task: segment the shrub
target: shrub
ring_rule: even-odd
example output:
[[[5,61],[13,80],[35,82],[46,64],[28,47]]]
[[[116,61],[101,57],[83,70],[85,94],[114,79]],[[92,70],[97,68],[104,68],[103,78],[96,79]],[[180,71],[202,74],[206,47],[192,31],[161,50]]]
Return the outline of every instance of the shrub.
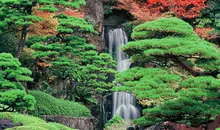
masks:
[[[34,105],[36,102],[33,96],[26,94],[25,89],[25,88],[22,83],[28,82],[34,80],[30,77],[33,73],[28,69],[24,67],[21,66],[21,64],[18,59],[13,57],[10,53],[0,53],[0,106],[1,104],[0,110],[1,112],[12,111],[13,111],[34,110]]]
[[[114,117],[105,124],[105,129],[108,130],[119,130],[126,129],[125,124],[125,123],[124,119],[120,116],[116,116]]]
[[[91,116],[90,110],[83,105],[82,104],[71,101],[60,99],[58,99],[50,95],[40,91],[30,91],[29,93],[33,96],[34,96],[37,102],[35,108],[35,114],[40,115],[60,115],[76,117],[80,117],[84,116],[86,117]]]
[[[8,130],[72,130],[72,129],[61,124],[55,123],[47,123],[43,120],[39,118],[31,116],[25,115],[20,114],[16,113],[2,112],[4,113],[0,113],[0,119],[7,119],[13,122],[13,123],[19,125],[17,124],[22,124],[22,126],[19,126],[11,128],[5,129]]]

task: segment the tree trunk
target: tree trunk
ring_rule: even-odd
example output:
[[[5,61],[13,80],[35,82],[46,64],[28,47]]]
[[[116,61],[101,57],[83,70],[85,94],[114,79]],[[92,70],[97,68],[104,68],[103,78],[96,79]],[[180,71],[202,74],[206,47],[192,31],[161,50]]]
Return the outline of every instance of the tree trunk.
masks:
[[[18,50],[15,57],[18,58],[20,58],[21,55],[24,47],[25,45],[26,38],[27,34],[27,26],[23,26],[22,31],[21,37],[19,43]]]
[[[199,71],[195,70],[185,62],[180,59],[176,56],[172,56],[173,59],[175,59],[175,61],[179,63],[182,67],[184,69],[189,72],[192,76],[196,77],[197,76],[211,76],[215,78],[217,78],[217,75],[220,73],[219,70],[211,71]]]
[[[70,78],[71,90],[70,91],[69,100],[73,100],[73,95],[72,97],[74,90],[74,89],[76,85],[76,84],[72,78]]]

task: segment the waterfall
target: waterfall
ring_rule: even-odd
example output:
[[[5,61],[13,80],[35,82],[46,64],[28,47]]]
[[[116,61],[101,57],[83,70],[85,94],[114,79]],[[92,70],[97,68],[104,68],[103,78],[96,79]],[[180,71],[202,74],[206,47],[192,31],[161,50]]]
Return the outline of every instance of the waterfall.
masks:
[[[121,51],[121,47],[127,43],[128,41],[128,39],[125,32],[120,28],[115,28],[117,29],[112,29],[108,31],[108,44],[109,54],[110,54],[114,57],[116,57],[117,65],[117,69],[120,73],[121,72],[128,69],[130,66],[129,58],[125,53]]]
[[[120,72],[127,70],[130,66],[129,58],[125,53],[121,51],[121,47],[127,43],[128,41],[126,34],[122,28],[114,28],[116,29],[111,29],[107,30],[107,35],[103,36],[105,35],[102,36],[105,41],[107,47],[110,55],[111,54],[116,60],[117,62],[117,70]],[[140,116],[139,110],[136,107],[136,99],[134,95],[128,93],[122,92],[114,92],[113,95],[113,100],[112,117],[113,117],[118,115],[122,117],[126,120],[139,118]]]

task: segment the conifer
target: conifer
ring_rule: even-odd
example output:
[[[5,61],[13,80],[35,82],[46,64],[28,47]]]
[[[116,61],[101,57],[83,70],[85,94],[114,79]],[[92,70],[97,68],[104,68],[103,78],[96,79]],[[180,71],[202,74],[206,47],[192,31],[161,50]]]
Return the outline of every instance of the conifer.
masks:
[[[20,57],[27,38],[28,30],[29,26],[36,22],[38,22],[42,20],[42,18],[37,16],[33,14],[33,8],[36,8],[40,10],[51,12],[57,12],[60,6],[74,8],[79,8],[81,4],[82,5],[84,5],[87,3],[83,0],[73,0],[75,1],[69,0],[1,0],[0,3],[0,34],[8,32],[19,31],[17,30],[21,31],[19,44],[17,52],[16,57]]]
[[[26,82],[34,80],[29,76],[33,73],[31,71],[26,68],[22,67],[21,68],[21,63],[9,53],[0,53],[0,100],[0,110],[1,112],[6,111],[15,111],[28,110],[32,110],[34,109],[34,105],[36,102],[33,96],[26,94],[24,86],[23,87],[22,82]]]
[[[117,72],[114,70],[116,66],[115,62],[109,54],[103,53],[97,54],[96,47],[90,44],[87,44],[85,39],[78,36],[71,36],[74,32],[83,33],[96,33],[92,25],[88,24],[85,20],[71,16],[67,16],[63,14],[59,14],[61,15],[57,15],[59,23],[58,29],[58,33],[56,36],[48,37],[38,43],[33,44],[31,47],[36,50],[35,57],[41,59],[47,63],[52,65],[49,68],[54,76],[58,79],[62,79],[64,81],[69,81],[71,85],[71,88],[65,90],[64,89],[65,93],[69,93],[70,100],[75,87],[79,86],[80,87],[87,87],[97,92],[101,92],[107,91],[112,88],[114,84],[111,82],[113,79],[113,75]],[[35,39],[34,42],[39,41]]]
[[[155,63],[156,68],[135,67],[128,70],[117,75],[116,82],[121,84],[122,86],[112,90],[131,92],[136,95],[139,102],[143,107],[143,116],[135,121],[136,125],[149,126],[162,121],[169,121],[191,125],[197,125],[209,122],[211,120],[218,114],[220,114],[219,107],[220,109],[220,100],[219,102],[220,95],[219,90],[220,86],[219,73],[219,53],[215,46],[212,44],[199,38],[194,32],[192,27],[187,23],[182,20],[175,18],[162,18],[155,21],[149,22],[136,26],[133,31],[132,36],[134,40],[122,47],[122,50],[126,52],[131,58],[133,62],[146,64],[149,63]],[[187,71],[178,72],[172,70],[174,66]]]

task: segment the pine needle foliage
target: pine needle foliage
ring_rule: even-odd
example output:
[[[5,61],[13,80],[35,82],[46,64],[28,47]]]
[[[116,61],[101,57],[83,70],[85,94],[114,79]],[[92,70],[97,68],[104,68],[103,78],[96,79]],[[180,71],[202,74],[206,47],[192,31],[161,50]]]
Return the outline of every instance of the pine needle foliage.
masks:
[[[33,73],[31,71],[26,68],[22,67],[21,68],[21,63],[9,53],[0,53],[0,100],[0,111],[15,111],[27,110],[32,110],[34,109],[34,105],[36,102],[33,96],[26,94],[24,86],[23,87],[22,82],[26,82],[34,80],[29,76]]]
[[[19,46],[17,52],[16,57],[20,57],[27,38],[28,30],[30,26],[31,25],[42,20],[42,18],[33,14],[33,8],[49,12],[58,12],[60,7],[78,8],[81,6],[79,5],[84,5],[86,4],[85,0],[1,0],[0,3],[0,34],[8,32],[20,31],[21,32],[19,42]],[[74,19],[72,20],[78,20],[76,19],[72,18]]]
[[[142,105],[147,106],[154,106],[155,104],[159,104],[166,100],[171,99],[178,97],[178,96],[175,92],[175,87],[174,83],[179,82],[181,78],[177,75],[173,74],[171,74],[166,70],[159,68],[146,68],[136,67],[128,70],[117,75],[116,76],[116,82],[122,84],[122,86],[118,87],[116,87],[112,90],[131,92],[136,95],[137,99],[141,102]]]
[[[67,16],[62,14],[56,16],[59,22],[58,30],[58,34],[55,36],[45,38],[40,40],[36,38],[31,40],[36,43],[30,46],[37,51],[34,54],[34,56],[44,61],[48,64],[52,64],[49,68],[54,76],[58,79],[60,79],[65,82],[67,81],[70,82],[71,86],[69,90],[67,89],[65,93],[70,93],[70,96],[74,91],[74,87],[80,86],[81,87],[88,87],[96,92],[101,92],[107,91],[115,85],[112,83],[113,77],[116,72],[115,70],[116,66],[115,62],[109,54],[104,53],[100,53],[100,54],[96,51],[96,47],[90,44],[87,44],[85,39],[78,36],[70,36],[74,33],[96,33],[92,25],[89,24],[84,20],[80,18],[76,18],[71,16]]]
[[[220,84],[219,75],[219,53],[216,47],[212,44],[199,38],[194,32],[192,27],[187,23],[182,20],[175,18],[162,18],[155,21],[149,22],[136,26],[133,31],[132,36],[135,41],[130,42],[121,48],[132,58],[133,62],[152,63],[156,64],[156,68],[147,68],[135,67],[121,73],[116,76],[116,82],[123,86],[113,88],[114,91],[123,91],[130,92],[136,95],[139,102],[143,106],[142,117],[133,121],[138,125],[145,126],[149,126],[162,121],[169,121],[191,125],[197,125],[206,123],[215,118],[216,115],[220,114],[220,100],[219,102],[220,95],[219,88]],[[187,76],[183,77],[179,74],[175,74],[167,65],[163,66],[159,64],[164,61],[172,66],[184,68]],[[201,71],[194,69],[196,68],[201,70]]]
[[[123,50],[128,54],[132,56],[132,57],[134,60],[138,59],[138,56],[152,56],[154,57],[159,56],[166,57],[176,56],[180,57],[189,58],[197,57],[205,59],[219,59],[219,55],[217,50],[212,44],[201,39],[195,34],[193,28],[187,23],[177,18],[162,18],[160,19],[155,21],[149,22],[139,25],[134,28],[134,32],[132,34],[132,38],[136,40],[125,45],[122,49]],[[134,54],[137,54],[133,56],[132,55]]]
[[[93,26],[83,19],[82,18],[78,18],[73,16],[68,16],[64,14],[60,14],[56,16],[58,19],[59,24],[57,28],[58,33],[63,34],[71,34],[75,32],[81,32],[94,33],[98,33],[94,30]]]
[[[116,67],[115,62],[109,54],[104,53],[98,54],[95,46],[86,43],[85,39],[75,36],[66,36],[64,38],[65,44],[59,43],[49,43],[45,44],[37,43],[31,46],[35,51],[34,56],[42,59],[53,65],[49,68],[57,78],[65,80],[65,79],[72,80],[76,86],[87,87],[91,87],[92,89],[96,89],[104,91],[110,89],[113,85],[111,77],[117,72],[113,69]]]

